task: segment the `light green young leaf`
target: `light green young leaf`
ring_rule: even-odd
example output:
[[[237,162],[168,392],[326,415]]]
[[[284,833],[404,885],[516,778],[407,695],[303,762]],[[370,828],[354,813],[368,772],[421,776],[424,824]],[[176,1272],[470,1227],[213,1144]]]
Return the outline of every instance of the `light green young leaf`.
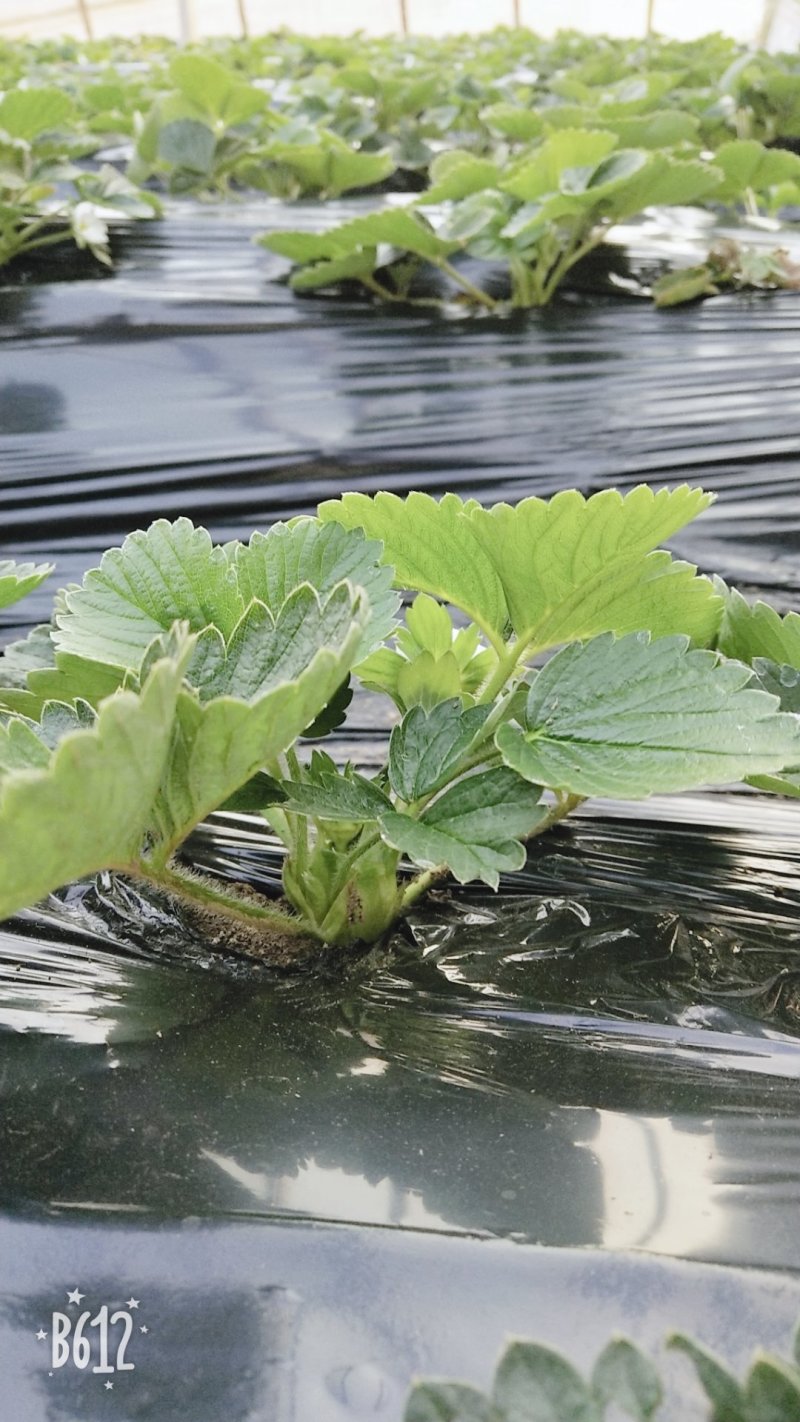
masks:
[[[481,119],[491,129],[517,142],[531,142],[542,134],[544,123],[542,114],[535,110],[521,108],[513,104],[502,102],[486,107],[480,114]]]
[[[15,771],[45,768],[50,763],[50,753],[48,747],[37,733],[35,725],[26,719],[13,718],[6,723],[0,722],[0,788],[4,778]]]
[[[416,1384],[407,1401],[402,1422],[505,1422],[486,1396],[477,1389],[467,1385],[451,1382],[426,1381]]]
[[[458,244],[440,239],[429,224],[420,216],[409,209],[386,209],[357,218],[332,230],[329,236],[336,241],[340,253],[387,244],[430,260],[445,257],[455,250]]]
[[[700,160],[680,160],[660,152],[650,154],[647,163],[624,183],[619,184],[602,210],[604,215],[617,221],[637,214],[650,207],[689,205],[700,202],[712,195],[716,198],[722,179],[722,172],[718,167]]]
[[[321,819],[360,823],[377,821],[384,812],[391,808],[389,800],[373,782],[350,769],[346,774],[322,771],[309,781],[281,781],[280,785],[287,798],[283,808],[287,811]]]
[[[723,1364],[711,1352],[683,1333],[674,1333],[667,1341],[667,1346],[683,1352],[693,1363],[699,1380],[712,1406],[711,1422],[752,1422],[747,1410],[744,1392],[737,1380]]]
[[[406,614],[405,627],[398,631],[396,639],[399,649],[409,658],[421,651],[428,651],[434,659],[442,656],[454,649],[453,625],[449,614],[444,606],[426,594],[420,592],[408,608]]]
[[[663,1389],[658,1372],[651,1360],[629,1339],[615,1337],[603,1350],[596,1360],[592,1373],[592,1386],[599,1399],[606,1405],[613,1403],[636,1422],[651,1422],[663,1400]]]
[[[471,775],[449,788],[427,808],[419,821],[402,813],[386,812],[380,822],[384,839],[422,868],[432,868],[446,863],[460,884],[479,879],[497,889],[500,873],[518,870],[525,863],[525,851],[517,836],[530,834],[546,818],[547,810],[539,803],[540,791],[516,774],[503,767]]]
[[[0,610],[18,601],[42,584],[53,570],[54,565],[50,564],[35,565],[31,563],[16,563],[11,560],[0,560]]]
[[[494,1379],[493,1400],[505,1422],[602,1422],[601,1410],[587,1385],[574,1367],[560,1353],[537,1343],[518,1341],[509,1345],[498,1365]]]
[[[393,569],[381,564],[383,550],[381,542],[366,539],[361,529],[348,529],[336,524],[322,524],[315,518],[299,518],[291,523],[274,525],[266,534],[254,532],[248,544],[236,546],[234,561],[241,595],[246,606],[254,597],[276,612],[291,593],[303,583],[310,584],[323,599],[337,584],[346,579],[365,590],[369,601],[370,619],[358,657],[359,661],[382,644],[393,628],[400,599],[392,589]]]
[[[616,134],[621,145],[659,151],[685,143],[698,144],[700,120],[693,114],[676,109],[672,110],[658,110],[645,114],[626,117],[611,118],[604,116],[598,118],[598,124]]]
[[[717,643],[724,655],[751,663],[755,657],[767,658],[774,662],[800,668],[800,615],[791,611],[782,617],[767,603],[760,601],[751,604],[736,590],[726,590],[725,603]]]
[[[372,275],[378,263],[377,248],[367,248],[315,263],[291,274],[290,285],[294,291],[310,291],[335,286],[344,281],[351,280],[361,280]]]
[[[748,1422],[793,1422],[800,1417],[800,1371],[792,1365],[775,1356],[760,1352],[756,1356],[745,1382],[745,1400]]]
[[[175,57],[170,64],[170,77],[182,94],[202,112],[229,126],[242,122],[267,107],[269,101],[266,94],[252,85],[239,80],[233,70],[204,55],[184,53]]]
[[[500,174],[497,165],[490,160],[480,158],[466,151],[456,151],[439,155],[431,165],[430,172],[431,185],[417,200],[417,206],[435,205],[446,201],[456,201],[475,193],[497,186]]]
[[[80,699],[95,707],[122,685],[126,675],[123,669],[79,657],[69,653],[55,652],[54,665],[31,668],[27,676],[27,684],[21,689],[0,689],[0,706],[36,719],[47,702],[54,701],[70,704]]]
[[[73,114],[74,106],[69,96],[60,89],[51,87],[34,87],[27,89],[11,89],[0,100],[0,128],[13,138],[30,142],[44,133],[54,131],[63,127]]]
[[[5,775],[0,786],[0,862],[4,867],[0,891],[0,920],[35,902],[61,885],[104,868],[126,868],[137,861],[169,752],[177,698],[191,644],[184,639],[179,658],[160,661],[152,670],[139,696],[124,690],[104,701],[94,727],[65,735],[46,765]]]
[[[314,263],[335,258],[347,252],[338,245],[335,235],[329,232],[317,234],[300,231],[276,231],[263,234],[258,238],[258,244],[297,263]]]
[[[430,652],[424,651],[402,665],[398,671],[396,685],[398,699],[404,708],[420,706],[430,708],[447,699],[459,695],[462,689],[462,677],[458,662],[452,652],[447,652],[435,659]]]
[[[66,591],[63,611],[57,613],[54,640],[59,649],[112,665],[137,669],[150,642],[177,620],[186,620],[193,632],[214,624],[227,640],[245,609],[234,572],[222,547],[215,548],[206,529],[197,528],[185,517],[171,523],[160,518],[148,530],[131,533],[120,548],[105,553],[99,567],[86,573],[80,588]]]
[[[389,749],[389,777],[393,790],[403,801],[412,802],[434,791],[446,782],[470,747],[483,726],[491,708],[482,706],[463,710],[459,696],[442,702],[428,712],[421,706],[415,706],[407,713],[402,722],[392,730]]]
[[[425,493],[412,492],[404,499],[384,491],[372,497],[357,493],[346,493],[341,499],[322,503],[317,513],[323,522],[334,521],[350,528],[362,528],[368,536],[384,543],[384,561],[395,568],[395,587],[426,592],[465,611],[496,644],[508,622],[508,611],[502,581],[470,518],[463,517],[473,506],[448,493],[438,502]]]
[[[280,679],[291,668],[281,659],[267,675],[254,699],[248,702],[224,695],[202,703],[191,693],[182,692],[177,705],[177,730],[156,811],[157,835],[151,858],[157,866],[165,863],[192,828],[292,744],[328,704],[352,666],[369,614],[365,597],[345,583],[335,589],[325,606],[298,623],[292,655],[294,667],[302,667],[290,681]],[[306,587],[297,590],[296,598],[316,595]],[[338,632],[332,631],[332,617],[337,621]]]
[[[496,742],[505,762],[532,782],[584,796],[597,795],[633,799],[705,785],[725,784],[753,774],[771,773],[800,763],[800,727],[795,717],[778,713],[776,700],[751,686],[749,669],[737,662],[723,662],[713,652],[688,650],[687,638],[673,637],[651,642],[647,633],[636,633],[617,640],[609,633],[587,643],[570,645],[555,655],[538,674],[527,697],[524,732],[505,724],[497,733]]]
[[[673,562],[668,554],[651,552],[708,507],[712,497],[688,486],[655,492],[642,484],[623,496],[612,488],[586,499],[577,490],[565,491],[548,500],[527,498],[514,507],[501,503],[488,510],[473,506],[468,515],[484,556],[488,556],[504,592],[516,635],[541,649],[606,631],[650,630],[655,636],[682,631],[698,642],[708,642],[716,630],[722,603],[707,580],[695,577],[692,565]]]
[[[754,139],[737,139],[721,145],[714,154],[714,164],[723,170],[725,180],[719,190],[718,195],[722,201],[735,201],[742,198],[748,189],[761,193],[784,182],[800,181],[800,156],[787,150],[768,148]]]

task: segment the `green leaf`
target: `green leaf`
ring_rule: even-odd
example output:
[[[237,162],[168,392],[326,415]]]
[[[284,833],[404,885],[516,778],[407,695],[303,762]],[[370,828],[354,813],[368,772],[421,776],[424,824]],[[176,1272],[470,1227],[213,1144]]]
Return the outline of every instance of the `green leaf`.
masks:
[[[316,262],[334,258],[342,253],[334,237],[331,233],[314,234],[301,231],[277,231],[263,234],[257,239],[260,245],[297,263]]]
[[[338,645],[346,640],[352,625],[355,591],[344,581],[326,596],[321,596],[307,583],[300,584],[291,592],[276,614],[258,600],[252,601],[226,643],[216,628],[206,628],[198,639],[196,652],[189,669],[188,677],[204,702],[224,695],[251,703],[274,685],[295,680],[305,669],[310,657],[318,647]],[[368,604],[364,602],[360,630],[368,613]]]
[[[496,1370],[492,1399],[506,1422],[601,1422],[601,1412],[587,1385],[574,1367],[560,1353],[537,1343],[517,1341],[508,1346]]]
[[[625,183],[618,185],[604,211],[605,215],[618,221],[641,212],[650,207],[688,205],[700,202],[711,195],[717,196],[722,178],[721,170],[712,164],[697,160],[679,160],[662,153],[651,153],[647,163]]]
[[[0,705],[33,718],[37,718],[46,702],[55,701],[67,704],[82,700],[95,707],[122,685],[125,675],[124,669],[61,652],[55,652],[54,665],[34,667],[28,672],[25,686],[21,689],[0,690]]]
[[[303,738],[308,740],[319,739],[329,735],[343,724],[346,718],[347,712],[353,698],[353,691],[349,674],[338,688],[330,700],[311,724],[303,731]]]
[[[137,669],[150,642],[177,620],[186,620],[193,632],[213,624],[227,641],[245,609],[234,571],[223,548],[215,548],[206,529],[197,528],[185,517],[173,523],[160,519],[147,530],[131,533],[120,548],[105,553],[99,567],[86,573],[80,588],[66,591],[63,611],[57,613],[54,640],[59,649],[112,665]]]
[[[540,136],[543,130],[543,115],[535,110],[521,108],[509,103],[498,103],[488,107],[482,111],[480,117],[491,129],[517,142],[531,142]]]
[[[349,253],[329,260],[317,262],[302,270],[291,274],[290,285],[294,291],[310,291],[334,286],[346,280],[360,280],[373,274],[377,264],[377,252],[374,248]]]
[[[675,1332],[667,1341],[667,1345],[684,1353],[693,1363],[699,1380],[712,1406],[711,1422],[752,1422],[747,1413],[744,1392],[736,1379],[711,1352],[685,1334]]]
[[[502,581],[471,520],[463,516],[473,508],[453,494],[447,494],[438,502],[426,494],[415,492],[402,499],[394,494],[381,492],[373,497],[350,492],[338,500],[321,503],[317,514],[323,522],[334,521],[350,528],[362,528],[368,536],[384,543],[384,561],[395,568],[395,586],[425,592],[463,609],[495,642],[507,624],[508,612]]]
[[[736,590],[727,590],[717,644],[724,655],[750,663],[757,657],[767,658],[771,661],[800,669],[800,615],[790,611],[783,618],[767,603],[758,601],[751,605]]]
[[[782,711],[800,715],[800,669],[784,664],[782,665],[763,657],[754,657],[751,662],[759,687],[773,696],[777,697]]]
[[[452,697],[459,696],[462,689],[461,669],[453,653],[449,651],[437,659],[425,650],[400,667],[397,676],[396,687],[398,698],[404,709],[417,706],[430,708]]]
[[[50,624],[39,624],[24,638],[7,644],[0,655],[0,688],[24,688],[29,674],[33,670],[52,667],[54,663],[54,648],[52,640]]]
[[[49,748],[37,731],[36,727],[26,719],[11,719],[6,723],[0,722],[0,788],[5,777],[15,771],[45,768],[49,763],[50,757]]]
[[[170,761],[156,809],[157,841],[151,854],[155,865],[162,866],[192,828],[291,745],[327,705],[350,670],[364,630],[369,611],[362,593],[342,582],[323,605],[305,584],[285,604],[296,630],[289,663],[283,656],[274,665],[250,702],[223,695],[203,703],[188,691],[181,694],[177,707],[177,726]],[[298,619],[295,614],[304,606],[307,616]],[[278,679],[293,671],[293,680]]]
[[[800,1416],[800,1370],[776,1357],[761,1351],[756,1357],[745,1381],[745,1402],[748,1422],[795,1422]]]
[[[453,650],[453,625],[449,614],[444,606],[426,594],[420,593],[406,611],[406,627],[398,631],[396,640],[399,648],[409,658],[422,651],[428,651],[433,658],[438,658]]]
[[[516,634],[541,649],[608,630],[620,633],[644,628],[658,635],[684,631],[697,642],[708,642],[716,630],[721,604],[708,580],[696,578],[692,565],[673,562],[668,554],[651,552],[709,505],[711,496],[687,486],[655,492],[642,484],[623,497],[616,489],[605,490],[587,499],[576,490],[564,491],[548,501],[528,497],[514,507],[501,503],[488,510],[473,506],[468,515],[484,556],[488,555],[505,595]]]
[[[248,544],[236,546],[234,561],[240,590],[245,606],[255,597],[276,612],[289,595],[303,583],[310,584],[322,598],[344,579],[365,589],[369,602],[370,619],[358,655],[359,661],[383,643],[393,629],[400,599],[392,589],[392,568],[380,565],[384,547],[379,541],[366,539],[361,529],[348,529],[336,524],[323,524],[317,519],[303,517],[286,524],[276,524],[265,534],[254,532]]]
[[[504,1422],[485,1394],[468,1385],[450,1382],[425,1381],[415,1385],[407,1401],[402,1422]]]
[[[446,863],[460,884],[479,879],[497,889],[500,872],[519,870],[525,862],[525,849],[515,836],[530,834],[547,816],[546,808],[539,803],[540,791],[503,767],[471,775],[449,788],[427,808],[419,820],[394,812],[383,813],[380,823],[384,839],[420,867],[431,868]]]
[[[699,144],[699,119],[691,113],[676,109],[672,110],[657,110],[650,113],[628,117],[608,118],[604,116],[597,121],[616,135],[623,146],[649,149],[658,151],[685,143]]]
[[[495,738],[505,762],[534,783],[576,794],[638,799],[657,793],[730,783],[747,775],[778,771],[800,761],[800,729],[794,717],[778,714],[775,700],[749,685],[752,673],[738,662],[723,662],[713,652],[688,650],[687,638],[671,637],[652,642],[642,631],[617,640],[607,633],[583,645],[572,644],[555,655],[538,674],[527,697],[524,732],[504,724]]]
[[[596,130],[564,129],[549,135],[533,154],[514,166],[508,176],[500,184],[502,189],[525,202],[530,202],[561,190],[565,173],[571,176],[581,171],[591,174],[602,160],[618,145],[615,134]]]
[[[216,143],[213,131],[203,122],[189,118],[182,118],[165,124],[158,133],[157,155],[159,159],[176,167],[201,175],[210,174],[213,165]]]
[[[432,205],[447,201],[456,201],[472,194],[497,186],[499,178],[499,169],[495,163],[464,151],[455,151],[440,155],[432,162],[430,170],[431,185],[417,200],[417,205]]]
[[[14,89],[6,93],[0,101],[0,127],[13,139],[19,139],[29,142],[44,133],[61,129],[72,116],[75,107],[69,96],[60,89],[48,87],[26,89]]]
[[[191,644],[184,639],[178,658],[162,660],[152,670],[139,696],[124,690],[104,701],[94,727],[66,734],[46,765],[4,776],[0,788],[0,860],[4,869],[0,892],[0,920],[66,883],[109,866],[124,869],[137,860],[169,752],[177,698]]]
[[[421,217],[409,209],[386,209],[362,218],[357,218],[335,230],[338,241],[347,241],[348,245],[369,246],[385,243],[430,260],[445,257],[455,250],[457,243],[440,239],[429,224]]]
[[[592,1388],[605,1405],[613,1403],[637,1422],[650,1422],[663,1400],[663,1389],[658,1372],[649,1358],[632,1342],[623,1338],[614,1338],[603,1350],[595,1362],[592,1374]]]
[[[288,811],[321,819],[360,823],[377,821],[390,806],[389,800],[373,782],[349,768],[345,773],[321,771],[310,781],[281,781],[281,788],[287,797],[284,808]]]
[[[750,189],[759,193],[788,181],[800,181],[800,156],[787,150],[770,149],[754,139],[739,139],[723,144],[714,154],[714,164],[723,171],[725,179],[717,195],[723,200],[739,200]]]
[[[52,564],[35,565],[31,563],[16,563],[10,560],[0,560],[0,609],[7,607],[18,601],[42,584],[54,569]]]
[[[489,707],[473,707],[464,711],[459,697],[442,701],[428,712],[421,706],[414,706],[406,715],[401,723],[392,730],[389,749],[389,777],[393,790],[403,801],[412,802],[436,790],[449,779],[479,734],[490,711]]]
[[[653,284],[652,291],[655,307],[666,308],[694,301],[704,296],[718,294],[719,289],[715,284],[714,275],[708,265],[704,264],[667,273]]]

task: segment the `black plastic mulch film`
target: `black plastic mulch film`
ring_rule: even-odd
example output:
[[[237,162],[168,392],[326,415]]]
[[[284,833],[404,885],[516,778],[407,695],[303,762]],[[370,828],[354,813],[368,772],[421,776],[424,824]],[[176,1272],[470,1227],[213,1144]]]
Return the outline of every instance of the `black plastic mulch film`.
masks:
[[[616,1326],[653,1345],[670,1325],[691,1322],[707,1344],[743,1361],[756,1341],[784,1348],[800,1295],[800,1185],[797,1080],[800,1070],[800,846],[794,805],[749,794],[682,796],[634,807],[598,805],[538,843],[499,899],[473,887],[418,912],[383,963],[350,977],[277,979],[215,956],[163,907],[101,877],[0,929],[0,1364],[19,1419],[110,1418],[73,1368],[52,1379],[17,1359],[17,1342],[78,1278],[141,1291],[160,1326],[136,1419],[399,1419],[409,1376],[420,1371],[485,1380],[508,1332],[543,1337],[589,1359]],[[57,561],[57,582],[75,581],[111,545],[157,516],[189,515],[223,540],[304,511],[346,489],[454,491],[486,500],[692,481],[720,495],[717,504],[672,545],[676,552],[785,608],[800,602],[800,509],[796,489],[800,425],[800,300],[791,294],[726,297],[669,313],[618,294],[568,292],[550,310],[503,319],[375,310],[357,299],[297,299],[280,279],[287,265],[250,244],[264,209],[183,205],[165,222],[119,239],[113,277],[0,285],[0,554]],[[225,817],[193,839],[194,861],[269,887],[279,869],[253,824]],[[340,750],[370,765],[386,738],[365,697]],[[47,615],[54,580],[24,607],[32,622]],[[0,627],[2,641],[23,627],[13,607]]]

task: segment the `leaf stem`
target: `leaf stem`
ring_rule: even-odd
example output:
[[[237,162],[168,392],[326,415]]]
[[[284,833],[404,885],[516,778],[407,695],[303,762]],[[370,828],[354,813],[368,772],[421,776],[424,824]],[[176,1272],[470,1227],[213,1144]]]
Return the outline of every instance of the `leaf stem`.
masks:
[[[288,936],[309,936],[310,926],[297,917],[261,901],[251,900],[217,888],[207,879],[173,867],[163,866],[153,873],[147,865],[139,865],[135,872],[136,876],[165,889],[177,897],[206,910],[222,910],[226,915],[249,921],[254,921]]]
[[[492,311],[497,311],[498,303],[487,293],[475,285],[444,257],[431,259],[437,267],[454,281],[477,303]]]

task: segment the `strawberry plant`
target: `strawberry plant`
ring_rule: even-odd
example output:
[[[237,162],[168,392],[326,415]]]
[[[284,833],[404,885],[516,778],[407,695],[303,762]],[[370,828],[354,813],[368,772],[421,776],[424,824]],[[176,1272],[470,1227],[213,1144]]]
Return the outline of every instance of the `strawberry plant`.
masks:
[[[667,1394],[658,1369],[649,1356],[630,1340],[617,1335],[604,1347],[596,1359],[588,1379],[559,1351],[536,1342],[519,1339],[508,1344],[495,1369],[490,1396],[474,1386],[455,1381],[424,1380],[414,1385],[405,1407],[403,1422],[533,1422],[544,1417],[556,1422],[603,1422],[608,1415],[629,1417],[634,1422],[654,1422],[662,1413]],[[711,1422],[795,1422],[800,1413],[800,1328],[794,1334],[792,1359],[759,1349],[742,1383],[713,1353],[684,1333],[673,1333],[666,1345],[684,1354],[692,1363],[710,1411],[703,1410]],[[700,1422],[700,1412],[689,1414]]]
[[[710,502],[699,490],[652,491],[643,485],[623,497],[613,489],[586,499],[575,490],[488,509],[454,496],[349,494],[320,506],[317,518],[300,518],[221,548],[185,518],[132,534],[77,585],[57,593],[52,620],[0,657],[0,916],[6,917],[72,880],[105,869],[148,882],[177,897],[246,953],[289,957],[316,940],[344,946],[376,940],[444,875],[497,888],[501,873],[522,867],[527,839],[544,832],[589,795],[629,798],[748,778],[793,792],[800,760],[800,724],[794,702],[779,708],[785,654],[776,672],[729,655],[762,647],[735,597],[659,547]],[[219,808],[260,810],[285,846],[283,906],[203,878],[185,866],[180,849],[195,826]],[[335,763],[319,743],[346,718],[353,678],[392,702],[394,723],[385,763],[376,775]],[[48,570],[2,566],[0,590],[22,593]],[[413,599],[398,622],[401,590]]]

